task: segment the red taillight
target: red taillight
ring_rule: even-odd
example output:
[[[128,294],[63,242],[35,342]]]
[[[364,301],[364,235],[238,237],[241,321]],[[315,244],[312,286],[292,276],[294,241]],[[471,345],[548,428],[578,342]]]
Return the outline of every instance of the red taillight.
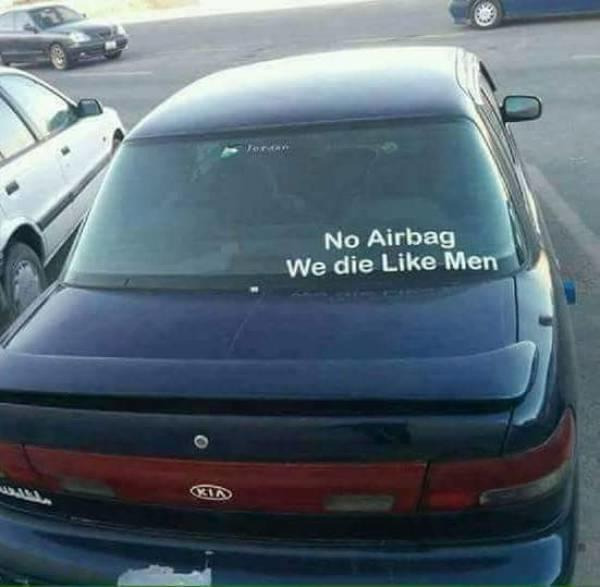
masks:
[[[228,510],[309,513],[405,513],[418,511],[457,511],[471,508],[496,506],[538,498],[560,487],[570,473],[575,447],[576,428],[573,413],[568,409],[550,438],[540,446],[523,453],[498,458],[429,464],[428,473],[426,462],[377,463],[369,464],[345,463],[255,463],[216,462],[97,454],[0,443],[0,475],[17,484],[101,498],[121,499],[130,502],[177,505]]]
[[[29,485],[33,484],[39,481],[39,477],[32,468],[21,445],[13,444],[0,444],[0,478],[8,478],[13,481]]]
[[[430,466],[426,488],[422,502],[422,510],[460,510],[481,506],[501,505],[539,497],[555,489],[564,479],[569,470],[575,447],[575,424],[572,412],[568,410],[564,415],[555,431],[545,443],[536,448],[520,454],[494,459],[484,459],[461,462],[435,463]]]
[[[111,496],[131,502],[179,505],[217,509],[301,513],[387,511],[396,513],[415,511],[421,494],[426,465],[420,462],[371,464],[335,463],[255,463],[211,462],[82,453],[26,446],[28,457],[47,485],[57,485],[64,491],[97,496]]]

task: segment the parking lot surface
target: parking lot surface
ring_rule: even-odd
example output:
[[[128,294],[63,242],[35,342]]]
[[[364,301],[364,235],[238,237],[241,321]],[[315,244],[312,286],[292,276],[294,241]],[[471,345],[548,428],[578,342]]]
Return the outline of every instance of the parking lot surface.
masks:
[[[76,98],[96,97],[119,110],[126,125],[130,127],[167,96],[201,76],[225,67],[300,53],[361,46],[426,44],[462,46],[479,54],[489,65],[502,93],[536,94],[544,99],[545,111],[541,121],[517,126],[514,130],[541,200],[565,277],[573,278],[577,283],[578,302],[573,311],[581,375],[579,427],[581,482],[580,515],[580,538],[577,583],[596,583],[600,577],[600,482],[597,476],[600,440],[600,402],[595,386],[600,370],[600,347],[597,343],[600,326],[600,146],[600,52],[599,17],[515,22],[493,31],[480,32],[451,24],[445,5],[437,0],[378,0],[365,4],[179,20],[130,25],[131,49],[119,63],[95,62],[61,74],[46,67],[34,67],[30,70]]]

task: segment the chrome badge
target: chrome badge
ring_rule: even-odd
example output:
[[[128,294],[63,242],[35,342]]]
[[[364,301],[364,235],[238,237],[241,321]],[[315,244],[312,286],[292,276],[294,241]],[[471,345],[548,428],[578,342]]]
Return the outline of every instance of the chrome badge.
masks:
[[[219,486],[207,484],[197,485],[190,489],[191,494],[198,499],[207,501],[224,502],[231,500],[233,496],[233,492],[226,488]]]
[[[42,497],[38,491],[20,488],[15,488],[8,486],[0,486],[0,494],[9,497],[21,500],[46,506],[52,506],[52,499]]]

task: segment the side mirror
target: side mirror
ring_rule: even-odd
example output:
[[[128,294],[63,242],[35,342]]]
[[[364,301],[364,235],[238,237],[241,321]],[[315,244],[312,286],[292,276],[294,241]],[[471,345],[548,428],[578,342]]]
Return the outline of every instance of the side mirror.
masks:
[[[26,23],[23,27],[23,30],[28,32],[35,33],[35,34],[39,33],[39,29],[37,27],[30,23]]]
[[[98,116],[104,113],[102,105],[98,100],[94,99],[83,99],[78,102],[77,108],[77,113],[80,118],[84,118]]]
[[[504,100],[501,109],[503,119],[505,123],[536,120],[542,116],[542,103],[539,98],[532,96],[507,96]]]

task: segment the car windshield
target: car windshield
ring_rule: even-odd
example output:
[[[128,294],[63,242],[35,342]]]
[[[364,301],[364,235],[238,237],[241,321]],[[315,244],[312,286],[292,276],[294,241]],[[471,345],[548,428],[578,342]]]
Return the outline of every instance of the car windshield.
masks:
[[[78,22],[84,19],[83,15],[72,9],[62,6],[55,6],[31,10],[30,14],[36,26],[41,29],[47,29],[58,26],[71,23]]]
[[[67,282],[83,286],[218,289],[318,288],[413,284],[424,280],[453,281],[477,277],[486,279],[515,270],[520,265],[516,225],[504,183],[480,133],[472,121],[462,120],[377,124],[210,139],[179,138],[126,143],[111,168],[64,276]]]

